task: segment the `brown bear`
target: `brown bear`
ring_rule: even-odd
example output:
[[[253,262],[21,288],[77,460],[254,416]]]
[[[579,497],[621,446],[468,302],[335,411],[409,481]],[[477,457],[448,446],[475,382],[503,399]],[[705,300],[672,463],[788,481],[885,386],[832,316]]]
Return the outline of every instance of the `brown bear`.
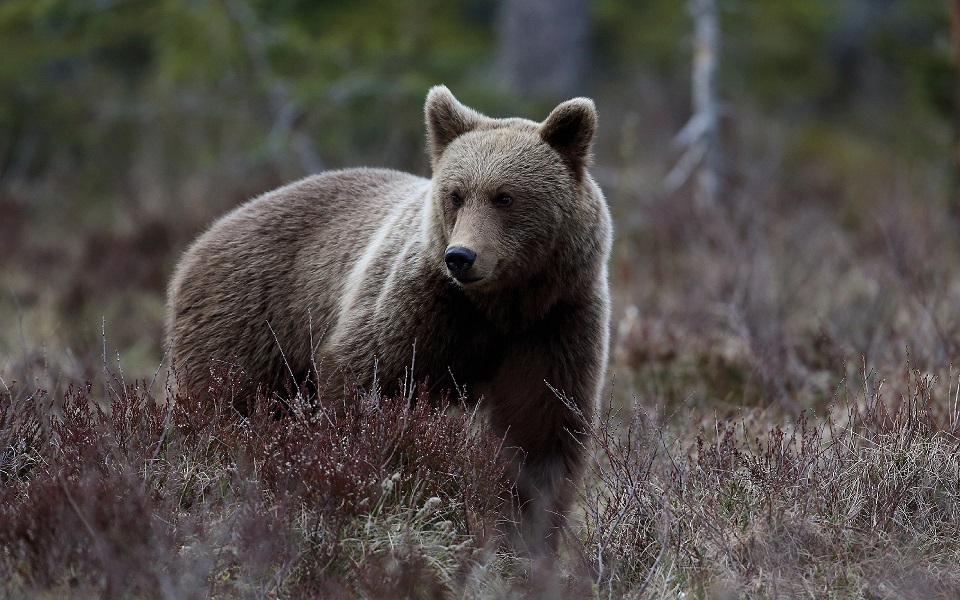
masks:
[[[491,422],[523,458],[516,467],[522,538],[535,553],[551,549],[585,460],[584,435],[601,391],[607,359],[610,314],[607,264],[611,243],[611,220],[602,192],[587,171],[597,119],[593,101],[581,97],[559,104],[541,124],[518,118],[492,119],[460,104],[445,86],[431,88],[425,106],[432,180],[390,170],[364,168],[334,171],[306,178],[253,199],[215,222],[183,255],[169,288],[166,342],[176,376],[196,393],[209,389],[212,363],[223,362],[241,368],[249,382],[280,392],[290,378],[308,378],[317,364],[326,372],[346,370],[363,389],[388,388],[407,377],[441,387],[466,389],[488,409]]]

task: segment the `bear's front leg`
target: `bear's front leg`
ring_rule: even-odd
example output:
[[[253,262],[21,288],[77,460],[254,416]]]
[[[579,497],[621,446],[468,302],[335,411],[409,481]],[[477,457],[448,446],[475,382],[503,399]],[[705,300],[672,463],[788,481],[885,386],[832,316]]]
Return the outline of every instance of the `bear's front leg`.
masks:
[[[509,354],[494,379],[485,400],[494,426],[505,438],[505,447],[519,449],[515,462],[517,531],[521,547],[534,557],[552,554],[559,544],[560,529],[573,499],[587,458],[587,431],[600,394],[606,358],[607,330],[595,328],[578,336],[573,328],[565,331],[574,335],[546,337]]]

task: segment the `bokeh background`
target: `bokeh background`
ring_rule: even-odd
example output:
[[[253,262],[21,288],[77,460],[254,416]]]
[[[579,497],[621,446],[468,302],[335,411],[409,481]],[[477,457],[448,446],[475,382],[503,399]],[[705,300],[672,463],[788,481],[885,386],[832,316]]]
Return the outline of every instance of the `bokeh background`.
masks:
[[[698,29],[688,8],[711,0],[0,0],[0,591],[10,597],[321,598],[385,597],[754,598],[952,599],[960,597],[960,216],[958,196],[960,0],[716,0],[719,40],[714,52],[694,52]],[[443,82],[465,103],[496,117],[544,118],[558,102],[578,94],[595,98],[600,117],[592,171],[609,200],[617,231],[610,267],[614,314],[609,383],[588,434],[589,461],[553,573],[542,573],[497,537],[510,498],[496,441],[474,415],[404,399],[296,404],[286,420],[269,403],[239,420],[220,403],[169,394],[161,345],[165,286],[182,251],[213,219],[264,191],[320,170],[365,165],[397,168],[428,176],[422,109],[428,88]],[[689,163],[697,58],[718,61],[711,106],[720,117],[704,172]]]
[[[720,204],[705,208],[695,201],[691,183],[665,187],[664,179],[684,153],[674,138],[691,116],[692,21],[685,3],[672,0],[425,0],[322,2],[293,0],[6,0],[0,3],[0,374],[8,386],[48,386],[94,378],[105,366],[123,369],[127,377],[152,377],[160,368],[164,289],[180,252],[212,219],[263,191],[319,170],[363,165],[399,168],[428,176],[421,106],[429,86],[444,82],[465,103],[491,115],[542,119],[557,102],[579,94],[595,98],[601,119],[594,170],[615,214],[617,238],[612,268],[615,301],[613,371],[622,387],[665,416],[681,401],[722,409],[750,403],[796,410],[824,405],[853,370],[901,370],[907,358],[929,372],[946,371],[958,355],[958,294],[954,157],[957,77],[952,52],[949,3],[930,0],[721,0],[718,93],[723,102],[721,136],[727,193]]]

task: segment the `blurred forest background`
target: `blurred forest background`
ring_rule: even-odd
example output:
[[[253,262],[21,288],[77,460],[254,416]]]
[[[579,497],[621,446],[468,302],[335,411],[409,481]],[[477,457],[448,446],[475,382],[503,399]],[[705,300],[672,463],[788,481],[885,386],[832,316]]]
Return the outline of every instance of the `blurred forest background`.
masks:
[[[917,300],[918,289],[957,293],[937,269],[956,255],[952,159],[957,79],[952,58],[948,3],[929,0],[721,0],[719,76],[728,198],[707,214],[693,202],[689,185],[665,190],[663,180],[683,152],[673,139],[690,117],[691,20],[684,3],[671,0],[465,0],[316,2],[285,0],[3,0],[0,14],[0,374],[23,385],[88,378],[119,356],[129,376],[148,376],[160,367],[164,286],[181,251],[215,216],[264,191],[318,170],[361,165],[393,167],[428,175],[421,110],[427,88],[443,82],[464,102],[494,116],[544,117],[555,102],[578,94],[596,98],[601,118],[594,169],[616,215],[618,239],[614,262],[618,357],[626,374],[673,365],[677,394],[690,396],[689,367],[719,377],[702,396],[741,401],[752,381],[795,408],[810,386],[827,395],[847,373],[840,363],[903,353],[916,326],[936,332],[912,351],[934,370],[956,358],[955,312],[943,313],[942,298]]]
[[[720,39],[716,82],[718,193],[705,201],[690,165],[695,61],[693,3],[674,0],[350,0],[0,0],[0,484],[0,587],[16,597],[168,597],[410,597],[519,598],[537,587],[536,574],[488,535],[509,504],[497,447],[471,416],[420,404],[355,402],[343,414],[323,404],[309,419],[279,419],[268,409],[251,421],[165,392],[161,344],[165,285],[181,252],[214,218],[264,191],[319,170],[365,165],[397,168],[428,176],[422,109],[428,87],[443,82],[465,103],[496,117],[543,119],[557,102],[579,94],[595,98],[600,116],[593,171],[611,206],[617,232],[610,271],[614,304],[610,386],[590,435],[591,458],[557,564],[569,598],[960,598],[960,286],[960,217],[957,176],[959,0],[717,0]]]

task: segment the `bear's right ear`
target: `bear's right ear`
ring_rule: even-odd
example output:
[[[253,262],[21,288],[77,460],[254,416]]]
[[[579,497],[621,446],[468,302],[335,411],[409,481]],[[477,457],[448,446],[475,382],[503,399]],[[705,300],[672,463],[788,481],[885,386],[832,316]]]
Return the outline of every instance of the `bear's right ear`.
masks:
[[[431,163],[435,167],[445,149],[454,139],[476,128],[484,118],[481,114],[461,104],[445,86],[439,85],[431,88],[427,96],[425,108],[428,137],[428,147]]]

